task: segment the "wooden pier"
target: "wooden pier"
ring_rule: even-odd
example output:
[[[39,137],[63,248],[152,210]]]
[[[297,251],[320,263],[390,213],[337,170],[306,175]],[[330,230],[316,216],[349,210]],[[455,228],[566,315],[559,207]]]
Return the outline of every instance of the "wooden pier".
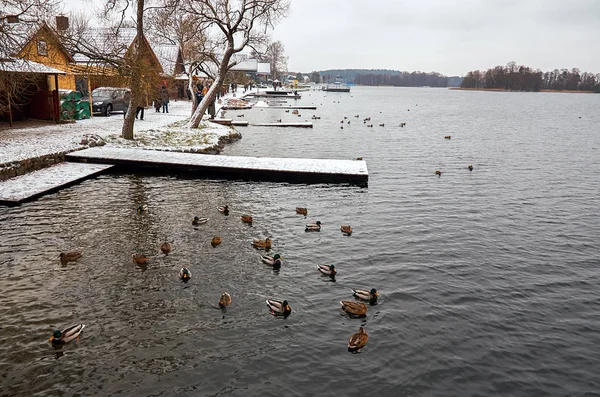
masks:
[[[309,110],[316,110],[317,106],[306,105],[292,106],[294,105],[287,106],[279,105],[277,106],[260,107],[260,109],[290,109]]]
[[[45,194],[56,191],[64,187],[69,186],[113,167],[113,165],[84,163],[61,163],[50,167],[46,168],[0,182],[0,204],[5,205],[15,205],[27,201],[32,200]]]
[[[66,157],[70,161],[88,162],[119,165],[120,167],[134,169],[138,168],[164,172],[175,170],[189,172],[198,177],[261,180],[308,183],[350,183],[364,185],[368,184],[368,172],[366,162],[361,160],[308,159],[294,158],[273,158],[209,155],[175,152],[170,152],[125,148],[96,147],[70,153]]]
[[[235,126],[239,126],[246,127],[249,125],[249,121],[242,121],[232,120],[231,125]]]
[[[281,122],[277,122],[275,123],[266,123],[252,124],[252,126],[271,127],[287,127],[306,128],[313,128],[313,123],[309,122],[295,122],[289,123]]]

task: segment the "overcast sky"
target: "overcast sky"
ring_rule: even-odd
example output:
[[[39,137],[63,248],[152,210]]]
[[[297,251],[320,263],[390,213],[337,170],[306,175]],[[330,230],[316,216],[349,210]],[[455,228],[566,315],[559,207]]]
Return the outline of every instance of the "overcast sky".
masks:
[[[291,0],[291,9],[287,18],[281,21],[274,31],[274,39],[283,41],[290,71],[308,72],[315,70],[355,68],[382,68],[412,71],[437,71],[447,75],[463,75],[473,69],[485,69],[512,61],[543,70],[577,67],[583,71],[600,73],[600,0],[354,0]],[[76,4],[77,0],[65,0]]]

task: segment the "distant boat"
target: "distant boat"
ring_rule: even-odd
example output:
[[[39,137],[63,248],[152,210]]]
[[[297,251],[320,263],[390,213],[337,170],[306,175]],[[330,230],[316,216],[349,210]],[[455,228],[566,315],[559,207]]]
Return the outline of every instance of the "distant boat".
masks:
[[[344,83],[336,81],[336,82],[327,84],[323,87],[323,91],[334,92],[350,92],[350,87]]]

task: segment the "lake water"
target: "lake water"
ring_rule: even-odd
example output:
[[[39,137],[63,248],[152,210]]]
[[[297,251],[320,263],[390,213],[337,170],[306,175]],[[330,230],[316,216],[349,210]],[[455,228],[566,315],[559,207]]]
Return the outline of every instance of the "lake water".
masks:
[[[600,392],[600,95],[579,94],[463,92],[443,89],[353,87],[351,93],[304,92],[300,104],[317,104],[318,110],[301,111],[301,117],[273,109],[227,112],[228,117],[243,113],[248,121],[302,121],[318,115],[313,129],[242,128],[243,139],[227,147],[222,154],[353,159],[360,155],[368,162],[369,188],[341,185],[319,185],[203,180],[184,177],[121,173],[104,175],[16,208],[0,207],[0,396],[175,396],[345,396],[365,394],[388,396],[591,396]],[[339,300],[352,299],[351,288],[378,288],[380,304],[370,307],[365,319],[349,318],[339,310]],[[279,273],[260,262],[260,253],[250,246],[252,238],[274,238],[274,250],[285,257]],[[80,341],[55,350],[47,341],[53,330],[79,322],[87,324]],[[269,315],[265,298],[288,299],[293,311],[287,320]],[[347,352],[348,339],[362,324],[371,338],[359,355]],[[85,255],[76,263],[61,266],[59,252],[81,248]],[[339,273],[335,283],[319,275],[316,264],[335,263]],[[223,290],[232,294],[233,306],[222,312],[216,305]],[[131,263],[134,251],[153,255],[146,268]],[[183,285],[176,276],[182,265],[192,269],[192,281]],[[324,224],[321,233],[304,233],[304,224],[318,220]],[[158,251],[161,241],[173,241],[174,251],[166,257]],[[209,217],[209,222],[194,229],[190,223],[194,215]],[[355,234],[345,238],[338,229],[341,224],[351,224]],[[243,212],[255,216],[252,227],[242,223],[239,218]],[[232,209],[228,217],[218,213],[216,207],[227,203]],[[223,237],[223,244],[213,249],[209,243],[214,234]],[[296,205],[309,208],[307,218],[294,214]],[[148,214],[135,213],[139,204],[148,204]],[[370,115],[372,128],[361,121]]]

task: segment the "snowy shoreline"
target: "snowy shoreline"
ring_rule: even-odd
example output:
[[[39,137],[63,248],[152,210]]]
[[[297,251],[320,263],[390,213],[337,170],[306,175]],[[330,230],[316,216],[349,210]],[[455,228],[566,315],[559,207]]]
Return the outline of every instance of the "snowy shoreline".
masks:
[[[121,114],[115,114],[110,117],[97,117],[66,124],[50,124],[32,127],[5,129],[0,131],[0,181],[53,165],[63,161],[66,153],[87,148],[92,146],[135,147],[149,150],[178,151],[190,153],[219,154],[225,144],[241,139],[241,134],[231,127],[203,121],[198,129],[191,129],[186,125],[191,113],[191,102],[183,101],[172,101],[169,108],[170,113],[160,113],[146,109],[143,120],[137,120],[134,126],[134,141],[126,140],[120,137],[123,118]]]

